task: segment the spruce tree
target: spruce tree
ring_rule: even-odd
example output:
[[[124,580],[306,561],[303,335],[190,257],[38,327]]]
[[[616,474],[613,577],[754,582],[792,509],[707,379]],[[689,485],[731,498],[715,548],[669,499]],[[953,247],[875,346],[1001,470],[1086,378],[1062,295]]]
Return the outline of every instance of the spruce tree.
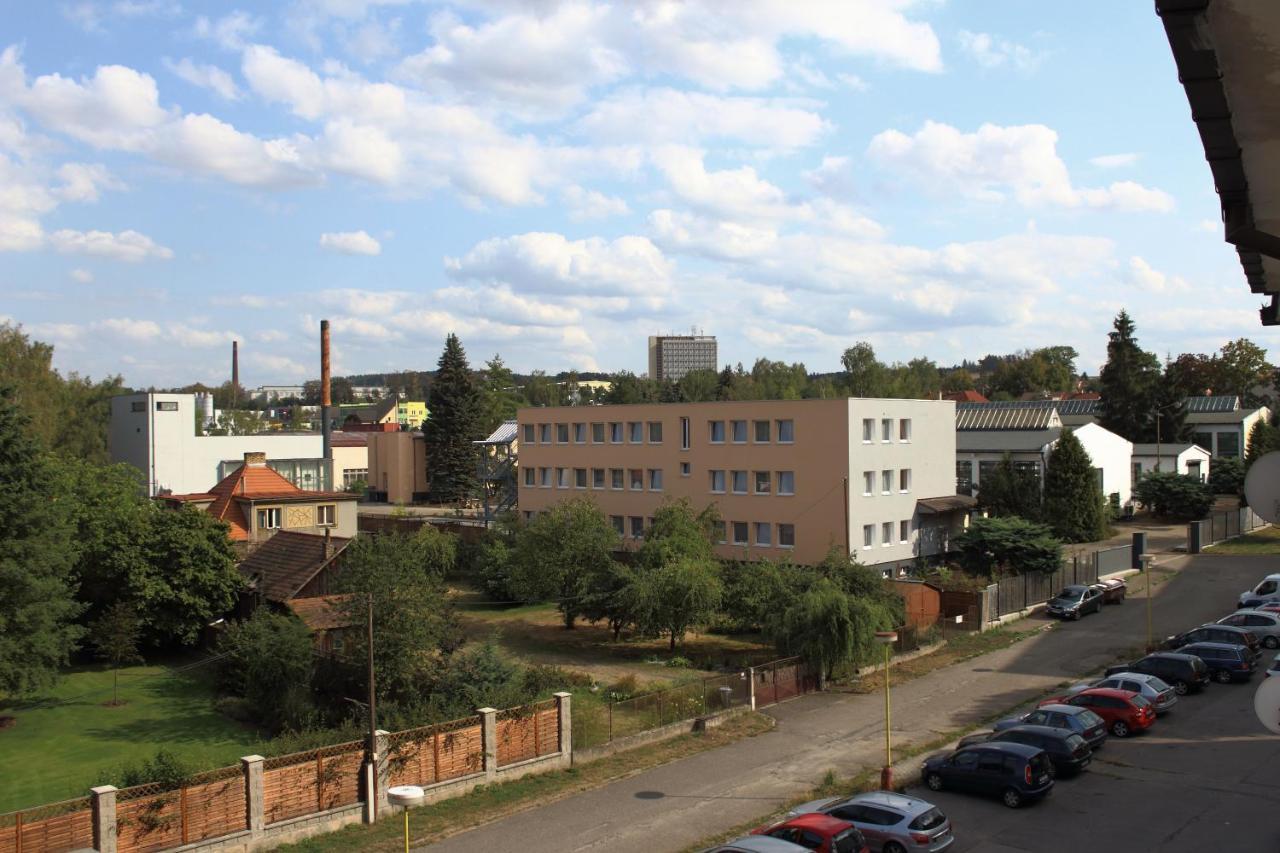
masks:
[[[1089,542],[1102,538],[1106,530],[1104,502],[1092,461],[1075,434],[1065,430],[1049,456],[1045,481],[1044,517],[1057,537],[1069,542]]]
[[[477,467],[479,455],[473,441],[482,439],[482,402],[478,387],[467,362],[465,353],[456,335],[450,333],[439,361],[436,376],[428,397],[429,416],[423,425],[427,454],[426,465],[430,500],[439,503],[458,503],[469,499],[477,493]]]
[[[1114,321],[1114,331],[1110,333],[1107,348],[1107,361],[1100,374],[1101,399],[1098,410],[1098,421],[1105,428],[1133,442],[1143,441],[1150,435],[1150,425],[1153,421],[1160,371],[1158,358],[1153,354],[1141,350],[1134,335],[1135,326],[1128,314],[1123,309]]]
[[[63,495],[59,493],[60,479],[53,475],[40,445],[32,438],[27,418],[16,405],[12,387],[0,384],[0,591],[0,692],[0,696],[29,693],[49,686],[56,680],[59,668],[65,666],[83,631],[74,621],[84,608],[75,600],[75,585],[70,573],[77,560],[77,549]]]

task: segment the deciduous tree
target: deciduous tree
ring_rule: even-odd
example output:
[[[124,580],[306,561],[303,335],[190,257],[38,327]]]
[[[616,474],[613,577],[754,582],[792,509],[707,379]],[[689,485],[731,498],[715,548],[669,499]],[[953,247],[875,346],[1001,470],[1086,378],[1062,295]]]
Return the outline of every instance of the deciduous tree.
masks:
[[[96,619],[89,626],[88,640],[98,658],[107,662],[113,669],[113,706],[119,705],[118,690],[119,668],[126,664],[142,662],[142,658],[138,653],[140,628],[136,614],[128,603],[120,601],[110,606]]]

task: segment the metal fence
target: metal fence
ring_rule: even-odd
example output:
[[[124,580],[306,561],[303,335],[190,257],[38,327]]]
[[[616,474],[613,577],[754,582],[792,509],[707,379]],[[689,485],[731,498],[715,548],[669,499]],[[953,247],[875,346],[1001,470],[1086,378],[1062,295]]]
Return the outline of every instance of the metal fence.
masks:
[[[748,670],[737,672],[691,680],[668,688],[625,698],[605,697],[603,702],[578,701],[574,708],[572,734],[575,749],[605,745],[620,739],[679,722],[750,703],[750,687]]]
[[[1020,611],[1048,600],[1064,587],[1073,584],[1094,584],[1098,578],[1098,560],[1075,557],[1063,563],[1060,569],[1052,572],[1031,572],[1002,578],[996,584],[996,608],[992,615],[996,618]]]
[[[1201,522],[1202,536],[1201,545],[1207,545],[1217,543],[1267,525],[1268,523],[1257,515],[1250,507],[1243,507],[1236,510],[1228,510],[1213,513]]]
[[[1095,577],[1129,569],[1133,566],[1133,545],[1122,545],[1093,552],[1092,559],[1094,563]]]
[[[753,667],[751,671],[755,680],[754,691],[757,709],[817,690],[818,682],[818,675],[811,666],[798,657],[792,657]]]

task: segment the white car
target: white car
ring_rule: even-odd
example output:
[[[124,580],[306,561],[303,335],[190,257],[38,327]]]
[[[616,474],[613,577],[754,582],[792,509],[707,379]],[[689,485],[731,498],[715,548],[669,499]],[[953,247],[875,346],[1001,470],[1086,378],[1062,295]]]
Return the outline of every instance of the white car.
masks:
[[[1258,637],[1259,642],[1267,648],[1272,649],[1280,648],[1280,614],[1266,611],[1246,610],[1238,611],[1222,619],[1218,620],[1218,624],[1235,626],[1243,628]]]
[[[1177,701],[1177,695],[1173,688],[1157,676],[1143,673],[1129,672],[1119,672],[1096,681],[1074,685],[1067,690],[1067,696],[1074,695],[1086,689],[1098,687],[1125,690],[1140,694],[1152,703],[1157,714],[1163,714],[1170,710]]]
[[[1269,574],[1251,590],[1244,591],[1238,598],[1237,606],[1242,607],[1250,600],[1280,601],[1280,574]]]

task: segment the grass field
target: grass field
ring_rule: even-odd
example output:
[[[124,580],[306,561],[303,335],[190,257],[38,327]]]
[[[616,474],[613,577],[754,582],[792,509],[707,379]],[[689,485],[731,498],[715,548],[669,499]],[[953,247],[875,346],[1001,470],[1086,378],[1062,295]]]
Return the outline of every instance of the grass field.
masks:
[[[1269,526],[1212,546],[1208,552],[1217,555],[1221,554],[1238,555],[1275,555],[1280,554],[1280,529],[1275,526]]]
[[[107,706],[112,698],[112,673],[101,666],[75,667],[48,694],[28,701],[0,703],[0,716],[15,717],[15,724],[0,730],[0,813],[86,794],[89,786],[109,783],[112,768],[151,757],[161,746],[199,767],[218,767],[235,763],[259,741],[259,733],[214,711],[209,666],[178,673],[162,666],[136,666],[120,670],[120,706]]]

